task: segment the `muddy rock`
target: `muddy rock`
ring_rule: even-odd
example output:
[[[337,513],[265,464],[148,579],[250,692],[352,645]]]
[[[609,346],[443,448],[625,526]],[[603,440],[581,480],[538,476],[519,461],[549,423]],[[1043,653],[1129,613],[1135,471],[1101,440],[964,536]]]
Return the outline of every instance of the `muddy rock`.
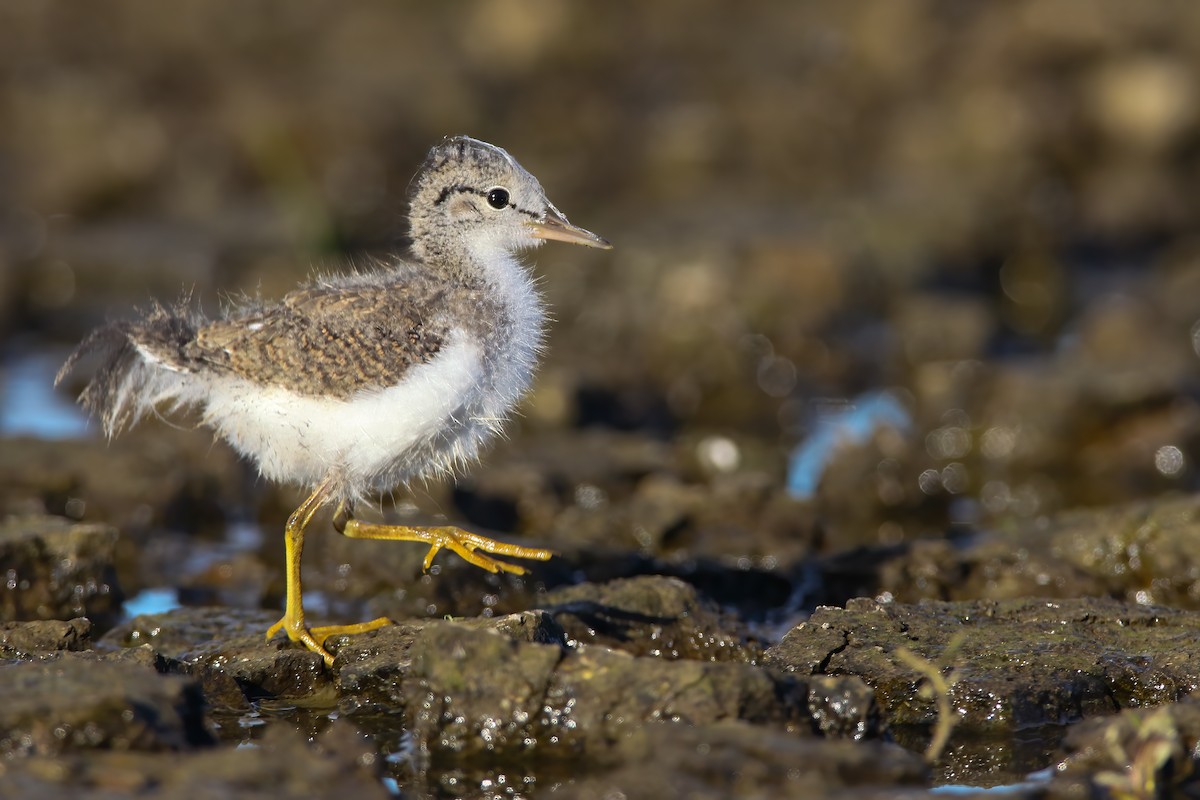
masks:
[[[1099,506],[1191,488],[1193,475],[1184,455],[1200,433],[1200,414],[1191,399],[1181,400],[1174,394],[1193,377],[1195,355],[1182,346],[1187,334],[1180,332],[1150,337],[1124,356],[1126,369],[1074,349],[1015,361],[937,362],[923,365],[913,374],[915,405],[922,410],[925,458],[921,488],[946,504],[963,503],[962,515],[968,522],[984,512],[1000,520],[1019,518],[1031,523],[1041,516],[1077,506]]]
[[[555,726],[541,720],[547,689],[565,650],[556,644],[522,644],[494,630],[480,630],[453,624],[436,624],[423,628],[412,643],[410,669],[401,682],[408,728],[419,746],[426,750],[460,753],[467,751],[471,753],[519,750],[537,743],[539,735],[551,738]]]
[[[245,474],[231,448],[215,443],[208,431],[178,430],[157,423],[140,427],[109,442],[99,437],[57,442],[26,438],[6,439],[0,451],[0,513],[46,513],[114,525],[125,534],[142,540],[156,528],[164,527],[192,532],[210,531],[225,524],[226,509],[237,504]]]
[[[878,569],[878,586],[864,587],[876,594],[886,594],[898,601],[987,599],[1002,600],[1033,596],[1052,597],[1108,596],[1141,604],[1159,604],[1196,609],[1200,604],[1200,497],[1166,497],[1114,507],[1067,511],[1023,526],[1013,526],[959,540],[945,539],[914,542],[883,559]]]
[[[279,618],[275,612],[185,607],[161,614],[140,616],[113,629],[100,640],[100,648],[125,652],[144,649],[154,655],[163,671],[197,678],[209,703],[225,709],[241,709],[260,701],[301,703],[307,707],[334,707],[340,698],[353,706],[397,710],[406,702],[402,682],[412,670],[414,654],[428,653],[435,646],[422,644],[431,637],[441,642],[437,630],[448,627],[456,631],[481,631],[496,634],[495,641],[548,646],[557,654],[566,644],[562,629],[544,612],[450,622],[446,620],[421,620],[391,625],[362,635],[331,637],[325,644],[336,657],[333,672],[326,669],[321,657],[290,641],[282,632],[267,642],[263,634]],[[483,674],[487,683],[506,691],[507,681]],[[520,652],[537,654],[537,648]],[[451,655],[459,650],[450,646]]]
[[[77,616],[86,616],[99,627],[107,627],[117,618],[123,598],[116,582],[113,562],[117,531],[105,525],[76,523],[64,518],[45,516],[10,517],[0,524],[0,575],[8,576],[0,588],[0,618],[11,620],[68,619]]]
[[[1050,543],[1052,554],[1057,555],[1072,568],[1088,575],[1100,583],[1109,594],[1126,600],[1195,609],[1200,607],[1200,496],[1168,497],[1116,507],[1064,513],[1051,521],[1041,533]]]
[[[180,750],[212,741],[203,721],[203,700],[198,683],[187,678],[158,674],[152,660],[133,652],[123,657],[104,657],[89,653],[64,652],[49,660],[0,664],[0,683],[6,687],[4,704],[0,704],[0,750],[7,756],[53,755],[77,750]]]
[[[426,620],[398,623],[364,635],[330,640],[329,645],[336,653],[334,668],[338,693],[358,707],[367,705],[384,709],[399,709],[405,702],[405,681],[412,673],[416,656],[428,660],[439,642],[468,631],[492,632],[497,636],[484,639],[490,645],[520,653],[511,666],[502,664],[503,671],[497,674],[478,676],[498,690],[506,692],[513,690],[515,676],[527,668],[539,674],[545,671],[536,666],[544,661],[558,661],[558,653],[565,647],[565,633],[548,613],[535,611],[498,617],[455,620]],[[456,653],[465,652],[459,644],[450,647],[451,664]],[[522,644],[549,646],[523,649]]]
[[[698,724],[724,719],[744,719],[756,722],[810,726],[803,682],[779,678],[746,664],[639,658],[600,646],[583,646],[569,651],[553,645],[520,644],[494,633],[447,625],[426,628],[413,644],[411,670],[403,682],[410,728],[417,741],[429,749],[462,753],[521,750],[537,743],[561,752],[604,751],[625,731],[652,720],[668,720]]]
[[[949,539],[921,540],[896,549],[878,564],[877,584],[868,579],[862,588],[899,602],[914,603],[927,599],[946,600],[988,599],[1005,600],[1034,596],[1050,598],[1061,597],[1103,596],[1108,593],[1101,579],[1056,556],[1052,542],[1038,531],[1023,529],[1018,532],[973,537],[967,541]]]
[[[1060,725],[1129,708],[1176,701],[1200,680],[1200,658],[1189,644],[1200,618],[1189,612],[1103,600],[1078,600],[887,604],[866,600],[851,601],[845,608],[821,608],[766,652],[765,664],[801,674],[857,675],[874,688],[882,715],[892,730],[930,728],[937,720],[935,698],[916,691],[928,668],[941,673],[950,683],[950,696],[957,715],[957,733],[1000,734],[1047,725]],[[910,662],[913,655],[924,665],[920,671]]]
[[[741,720],[836,737],[860,739],[880,734],[880,720],[873,693],[857,678],[842,675],[810,678],[774,673],[743,661],[717,660],[704,649],[696,650],[705,660],[647,655],[642,658],[598,644],[568,645],[567,635],[550,612],[538,611],[492,618],[412,621],[326,642],[336,657],[331,675],[316,656],[280,637],[266,643],[262,633],[274,620],[274,613],[187,608],[137,618],[109,632],[100,645],[152,653],[161,669],[196,679],[210,705],[244,709],[249,701],[292,701],[310,708],[339,706],[368,727],[378,727],[378,715],[393,716],[402,711],[408,731],[425,750],[443,754],[518,753],[534,744],[552,753],[603,752],[629,730],[654,719],[701,725],[720,720]],[[690,588],[667,579],[644,579],[662,612],[673,604],[705,611]],[[620,599],[623,587],[617,586],[611,597]]]
[[[723,615],[712,602],[701,597],[693,586],[679,579],[656,576],[645,576],[595,584],[582,584],[549,592],[541,603],[567,633],[571,645],[600,644],[635,655],[674,659],[754,662],[761,653],[761,647],[751,640],[743,625],[731,615]]]
[[[675,528],[665,530],[651,551],[672,563],[688,560],[711,560],[742,570],[749,566],[765,571],[789,568],[820,550],[822,533],[812,505],[792,498],[780,483],[777,469],[719,473],[682,485],[700,499],[691,515]],[[650,504],[665,490],[656,479],[649,478],[640,484],[629,511],[635,533],[647,530],[642,519],[645,505]]]
[[[749,665],[689,661],[663,662],[660,657],[632,658],[617,650],[595,645],[567,646],[563,632],[547,612],[533,612],[492,619],[399,624],[337,643],[337,687],[344,707],[384,709],[405,705],[414,728],[445,750],[501,749],[527,740],[585,749],[606,746],[623,727],[649,718],[695,721],[730,718],[796,725],[828,735],[855,738],[878,735],[880,729],[872,692],[857,678],[820,678],[804,684],[779,678]]]
[[[814,502],[820,520],[824,544],[843,552],[855,547],[876,548],[943,532],[949,497],[942,491],[925,492],[918,476],[939,465],[921,448],[917,437],[888,426],[879,430],[868,440],[858,443],[847,442],[839,445],[816,487]]]
[[[230,707],[244,707],[250,700],[269,699],[325,698],[325,704],[333,705],[330,681],[319,656],[301,647],[292,645],[282,633],[268,642],[264,632],[279,619],[275,612],[212,608],[181,608],[161,614],[139,616],[113,629],[100,642],[105,648],[148,646],[162,661],[164,670],[198,679],[208,703]]]
[[[349,726],[336,723],[312,742],[287,726],[270,726],[252,748],[219,747],[167,754],[155,752],[92,752],[85,755],[72,753],[57,757],[35,757],[8,763],[0,776],[0,795],[16,797],[36,797],[48,800],[105,800],[117,796],[167,800],[180,797],[211,799],[236,797],[257,800],[272,798],[333,798],[351,796],[368,800],[381,800],[389,796],[379,779],[378,754]]]
[[[698,724],[727,719],[740,719],[759,723],[788,724],[808,728],[809,720],[806,687],[785,677],[781,678],[748,664],[721,662],[669,661],[653,658],[637,658],[603,647],[582,646],[560,665],[546,698],[550,705],[575,721],[575,730],[586,732],[586,736],[614,736],[625,726],[658,719]]]
[[[666,797],[715,798],[789,798],[836,797],[853,788],[855,797],[862,797],[867,790],[906,787],[909,791],[928,785],[928,769],[918,757],[894,745],[878,742],[856,743],[809,738],[730,721],[692,727],[653,722],[629,734],[618,746],[622,759],[610,769],[556,785],[546,796],[596,799],[615,797],[651,800]]]
[[[585,432],[572,438],[538,432],[503,447],[457,486],[452,499],[469,521],[501,531],[536,532],[593,581],[605,579],[604,560],[594,556],[618,549],[668,561],[693,559],[748,560],[754,563],[791,564],[811,553],[818,537],[812,513],[782,490],[777,479],[779,459],[752,470],[723,471],[707,465],[715,448],[724,454],[721,459],[740,459],[751,443],[740,445],[724,438],[714,447],[715,437],[684,440],[672,448],[628,434]]]
[[[119,532],[111,558],[120,587],[130,596],[145,587],[177,586],[195,578],[192,574],[202,565],[228,559],[226,522],[232,517],[249,515],[245,508],[251,493],[270,500],[276,493],[272,487],[248,488],[252,473],[224,443],[214,442],[210,432],[175,428],[151,422],[110,441],[98,437],[50,442],[26,438],[6,439],[0,447],[0,512],[25,516],[59,515],[78,522],[111,525]],[[117,621],[89,613],[100,631]]]
[[[555,545],[612,544],[613,530],[605,522],[610,504],[627,499],[642,478],[671,471],[671,449],[662,443],[639,436],[595,430],[568,436],[560,432],[546,432],[500,447],[454,487],[453,502],[470,523],[502,531],[542,531],[555,526],[563,535],[554,535]],[[638,541],[622,530],[622,546],[636,546]],[[569,511],[569,522],[576,524],[572,530],[562,516]]]
[[[904,355],[910,363],[917,364],[930,361],[946,361],[979,358],[996,327],[995,311],[984,299],[957,294],[915,291],[895,301],[893,324],[904,349]]]
[[[700,724],[726,719],[738,719],[851,738],[879,735],[873,695],[859,679],[837,678],[811,682],[774,674],[749,664],[634,656],[599,645],[566,646],[561,629],[545,611],[490,620],[438,621],[400,624],[340,643],[335,668],[342,707],[369,722],[371,715],[403,706],[410,733],[425,751],[466,757],[495,752],[518,753],[536,745],[544,755],[608,750],[624,733],[646,721],[663,720]]]
[[[41,621],[0,623],[0,657],[21,660],[32,660],[41,655],[69,651],[74,652],[88,650],[91,646],[91,622],[85,618],[78,618],[67,621],[49,620]]]
[[[1061,746],[1067,755],[1057,766],[1055,784],[1063,795],[1071,786],[1080,792],[1081,784],[1093,793],[1104,791],[1116,796],[1192,796],[1200,785],[1200,775],[1195,768],[1194,758],[1200,737],[1200,703],[1193,697],[1179,703],[1144,709],[1129,709],[1109,718],[1086,721],[1070,728]]]
[[[826,737],[860,740],[868,738],[878,738],[885,729],[875,698],[875,693],[865,682],[854,676],[812,676],[808,682],[808,704],[815,730]]]

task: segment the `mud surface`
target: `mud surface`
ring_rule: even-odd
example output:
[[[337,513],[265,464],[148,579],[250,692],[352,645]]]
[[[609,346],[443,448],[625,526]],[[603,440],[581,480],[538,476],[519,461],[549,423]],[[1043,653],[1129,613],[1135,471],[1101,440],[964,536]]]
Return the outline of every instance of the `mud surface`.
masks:
[[[1008,786],[1014,798],[1196,795],[1200,617],[1200,204],[1200,6],[1171,2],[769,3],[756,9],[675,0],[638,6],[493,0],[447,6],[120,1],[96,7],[45,1],[0,9],[0,789],[0,795],[48,797],[928,797],[939,785]],[[421,484],[359,511],[369,519],[462,526],[559,554],[523,576],[488,574],[445,553],[423,574],[423,547],[344,539],[318,516],[304,549],[305,610],[316,625],[390,617],[395,625],[329,641],[334,665],[265,631],[279,618],[284,592],[282,526],[301,494],[266,482],[189,417],[152,420],[108,443],[70,405],[79,383],[49,388],[68,349],[96,324],[187,293],[210,314],[240,294],[274,299],[311,274],[362,266],[402,250],[404,191],[428,146],[458,132],[508,147],[572,220],[613,240],[611,253],[546,246],[532,260],[554,314],[544,366],[508,437],[458,480]]]

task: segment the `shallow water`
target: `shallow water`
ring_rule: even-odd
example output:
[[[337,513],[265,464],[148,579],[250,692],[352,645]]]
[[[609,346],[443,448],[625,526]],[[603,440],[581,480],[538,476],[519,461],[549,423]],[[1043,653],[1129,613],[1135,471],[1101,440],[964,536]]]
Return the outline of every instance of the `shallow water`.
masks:
[[[54,389],[54,377],[66,356],[65,352],[61,353],[49,351],[40,343],[11,353],[0,362],[0,436],[34,436],[46,439],[71,439],[85,436],[94,431],[94,423],[90,425],[87,416],[63,391]]]

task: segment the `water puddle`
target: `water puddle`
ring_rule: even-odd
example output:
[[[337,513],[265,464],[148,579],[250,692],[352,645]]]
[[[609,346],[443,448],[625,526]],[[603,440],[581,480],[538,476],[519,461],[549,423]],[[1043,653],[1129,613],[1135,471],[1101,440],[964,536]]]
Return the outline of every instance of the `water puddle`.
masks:
[[[177,590],[173,587],[157,587],[144,589],[125,601],[123,608],[126,618],[132,618],[136,616],[165,613],[181,607]]]
[[[891,392],[882,391],[862,395],[848,402],[845,406],[822,413],[816,423],[813,433],[796,447],[789,459],[787,482],[788,491],[797,499],[810,499],[815,495],[824,471],[834,459],[841,448],[870,440],[877,430],[890,427],[902,431],[908,430],[912,424],[910,414]]]
[[[89,428],[87,418],[66,391],[54,389],[54,378],[67,353],[63,353],[40,351],[11,354],[0,363],[0,436],[33,436],[45,439],[71,439],[87,436]]]

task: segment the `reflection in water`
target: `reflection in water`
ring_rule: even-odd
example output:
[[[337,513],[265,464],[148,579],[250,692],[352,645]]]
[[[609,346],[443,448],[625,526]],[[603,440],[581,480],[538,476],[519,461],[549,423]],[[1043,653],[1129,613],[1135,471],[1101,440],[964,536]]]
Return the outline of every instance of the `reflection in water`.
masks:
[[[879,392],[860,395],[844,409],[820,419],[818,429],[791,453],[788,470],[788,491],[798,499],[811,498],[817,490],[822,474],[841,446],[867,441],[879,428],[890,427],[905,431],[911,426],[911,419],[906,409],[890,392]]]
[[[5,361],[0,370],[0,436],[28,435],[48,439],[63,439],[84,437],[88,430],[86,417],[66,393],[55,390],[53,384],[55,374],[64,357],[44,353],[22,354]]]
[[[123,609],[127,618],[131,618],[142,615],[165,613],[180,607],[177,590],[171,587],[160,587],[143,589],[124,603]]]

